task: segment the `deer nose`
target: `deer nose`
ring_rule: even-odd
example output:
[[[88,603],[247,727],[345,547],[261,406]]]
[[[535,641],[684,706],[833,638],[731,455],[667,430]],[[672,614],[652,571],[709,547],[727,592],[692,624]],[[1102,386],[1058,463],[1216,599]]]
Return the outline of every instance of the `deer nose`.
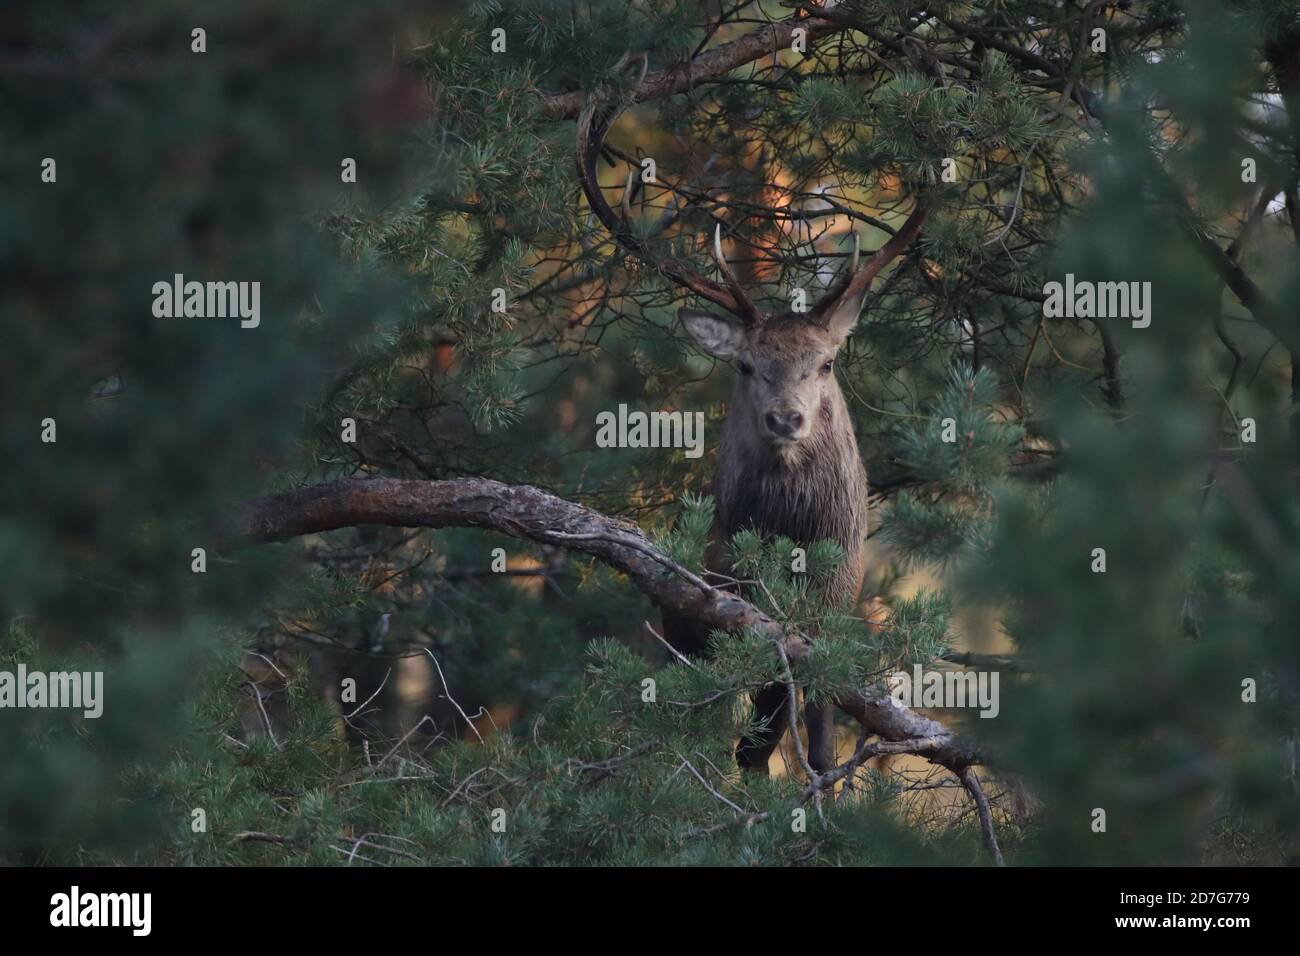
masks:
[[[768,430],[774,435],[785,438],[792,438],[798,433],[803,424],[803,415],[797,411],[782,413],[770,410],[765,416],[765,424]]]

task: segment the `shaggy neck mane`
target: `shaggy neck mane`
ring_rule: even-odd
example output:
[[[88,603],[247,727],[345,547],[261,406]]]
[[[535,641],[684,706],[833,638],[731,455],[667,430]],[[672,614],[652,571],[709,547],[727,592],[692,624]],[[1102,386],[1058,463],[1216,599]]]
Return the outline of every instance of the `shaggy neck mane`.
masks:
[[[722,527],[728,535],[748,527],[769,535],[785,535],[802,544],[828,538],[838,541],[850,556],[861,550],[866,528],[867,482],[844,399],[837,383],[832,382],[819,408],[817,425],[807,439],[786,448],[775,448],[755,433],[752,409],[745,407],[738,390],[725,424],[718,472],[713,486]]]

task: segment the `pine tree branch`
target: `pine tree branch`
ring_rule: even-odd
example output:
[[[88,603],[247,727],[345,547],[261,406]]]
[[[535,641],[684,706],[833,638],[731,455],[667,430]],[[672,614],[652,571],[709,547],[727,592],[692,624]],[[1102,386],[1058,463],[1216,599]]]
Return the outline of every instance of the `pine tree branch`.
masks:
[[[659,99],[686,91],[699,81],[721,77],[740,66],[780,50],[789,48],[795,28],[804,28],[809,43],[849,28],[848,24],[834,22],[818,17],[785,19],[757,29],[695,57],[686,63],[647,74],[634,90],[633,103]],[[544,94],[541,115],[553,119],[576,119],[588,94],[584,91]]]
[[[974,801],[985,845],[997,866],[1004,866],[1005,862],[997,839],[989,802],[981,787],[978,776],[972,767],[965,767],[958,774],[964,787]]]
[[[219,551],[361,525],[405,527],[476,527],[587,553],[624,574],[659,607],[685,615],[713,629],[731,632],[750,628],[770,638],[794,664],[808,657],[812,640],[802,633],[788,633],[781,624],[735,594],[711,586],[664,554],[639,528],[530,486],[510,485],[488,479],[472,478],[444,481],[389,479],[348,479],[263,497],[244,504],[231,518],[218,543]],[[868,733],[890,741],[927,740],[924,756],[956,772],[982,761],[978,750],[940,723],[913,712],[891,696],[884,686],[873,686],[838,694],[835,704],[856,719]]]

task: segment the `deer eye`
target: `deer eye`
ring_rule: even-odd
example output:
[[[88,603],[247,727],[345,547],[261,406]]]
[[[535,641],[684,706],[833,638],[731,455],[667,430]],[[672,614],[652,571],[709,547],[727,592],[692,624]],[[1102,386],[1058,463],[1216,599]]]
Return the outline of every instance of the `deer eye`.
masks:
[[[739,368],[742,375],[747,376],[751,375],[754,371],[753,366],[742,360],[738,362]]]

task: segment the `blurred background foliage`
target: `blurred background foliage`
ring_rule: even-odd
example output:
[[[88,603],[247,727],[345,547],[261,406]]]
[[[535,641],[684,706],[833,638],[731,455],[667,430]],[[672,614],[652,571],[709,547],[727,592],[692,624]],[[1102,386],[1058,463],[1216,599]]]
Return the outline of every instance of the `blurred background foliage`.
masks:
[[[818,8],[745,0],[522,0],[510,3],[48,3],[0,12],[0,442],[0,669],[104,669],[106,709],[94,722],[60,711],[0,710],[0,861],[12,863],[982,863],[975,820],[954,778],[916,758],[873,763],[796,833],[787,822],[804,785],[778,754],[772,779],[740,779],[729,752],[748,719],[746,692],[777,674],[768,647],[744,634],[718,641],[713,660],[676,664],[642,623],[658,617],[627,581],[588,560],[473,531],[362,528],[219,555],[211,528],[238,500],[343,476],[488,477],[536,485],[641,524],[684,560],[699,560],[711,505],[706,496],[731,375],[691,347],[675,320],[684,293],[618,250],[584,209],[574,170],[574,121],[546,96],[626,87],[625,54],[645,51],[654,72],[791,16],[814,13],[834,23],[802,53],[782,49],[627,111],[611,133],[602,176],[612,202],[645,156],[658,172],[626,205],[652,247],[705,264],[713,222],[724,222],[728,257],[766,305],[783,309],[799,288],[814,299],[850,256],[853,230],[874,250],[922,194],[937,205],[921,240],[877,285],[838,367],[873,487],[872,564],[859,608],[819,608],[786,566],[789,544],[746,536],[734,543],[768,610],[826,634],[800,676],[818,693],[904,667],[1011,658],[997,720],[935,713],[986,743],[998,831],[1012,863],[1293,863],[1300,853],[1296,772],[1300,555],[1296,249],[1300,236],[1300,13],[1283,0],[1012,0],[930,3],[848,0]],[[706,454],[595,447],[595,414],[619,406],[707,412]],[[152,317],[152,283],[174,276],[262,282],[262,323]],[[1152,284],[1152,323],[1044,317],[1044,284],[1065,277]],[[810,575],[827,574],[837,555],[810,551]],[[722,798],[766,818],[747,827]],[[192,548],[208,548],[207,572],[191,572]],[[340,181],[343,158],[356,159],[357,182]],[[57,443],[41,442],[43,419],[56,419]],[[642,702],[647,677],[663,705]]]

